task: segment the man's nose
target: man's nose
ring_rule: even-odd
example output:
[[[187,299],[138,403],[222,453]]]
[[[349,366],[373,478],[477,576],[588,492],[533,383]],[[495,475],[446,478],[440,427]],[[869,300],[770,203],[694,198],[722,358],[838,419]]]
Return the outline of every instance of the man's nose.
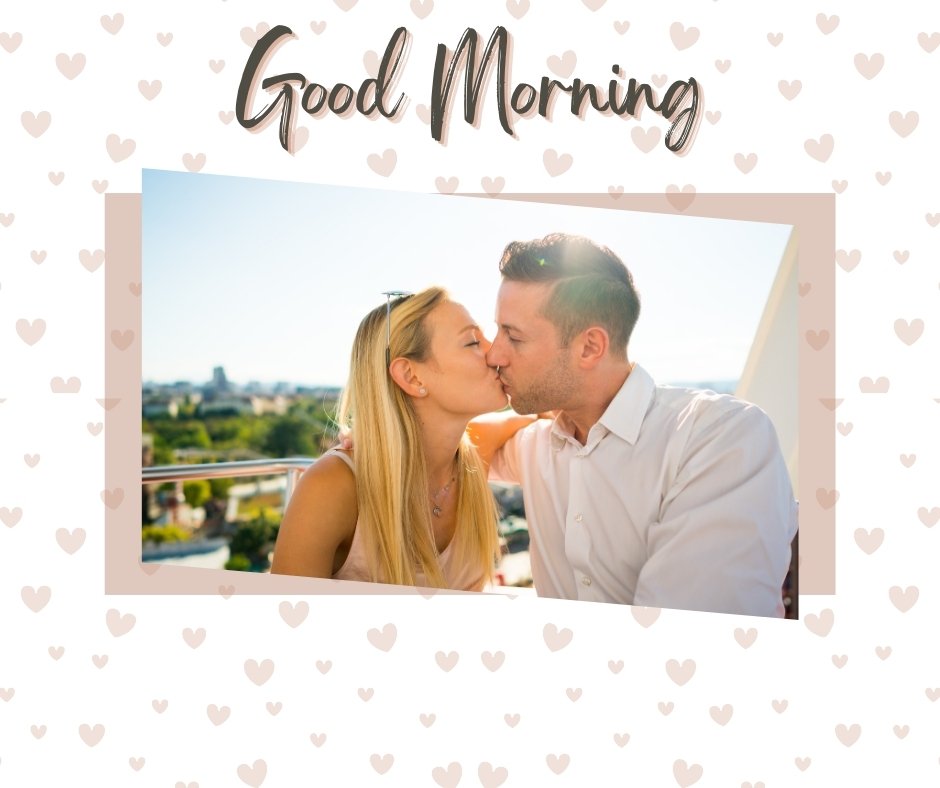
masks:
[[[487,365],[494,368],[502,365],[502,360],[497,336],[490,344],[485,353],[485,357]]]

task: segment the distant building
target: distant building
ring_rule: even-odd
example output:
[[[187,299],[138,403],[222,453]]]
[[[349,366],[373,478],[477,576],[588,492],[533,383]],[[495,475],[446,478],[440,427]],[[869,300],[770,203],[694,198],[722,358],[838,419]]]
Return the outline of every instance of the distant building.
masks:
[[[179,402],[174,398],[156,398],[143,403],[142,409],[143,417],[152,419],[157,418],[177,418],[179,411]]]
[[[230,386],[222,366],[218,366],[213,369],[212,386],[217,393],[224,393],[230,391]]]
[[[229,394],[231,395],[217,396],[210,400],[204,400],[199,404],[198,412],[200,416],[247,415],[261,415],[268,413],[282,415],[287,412],[288,400],[283,396],[267,397]]]
[[[251,397],[242,395],[217,396],[210,399],[206,398],[199,404],[197,412],[200,416],[249,415],[255,413]]]

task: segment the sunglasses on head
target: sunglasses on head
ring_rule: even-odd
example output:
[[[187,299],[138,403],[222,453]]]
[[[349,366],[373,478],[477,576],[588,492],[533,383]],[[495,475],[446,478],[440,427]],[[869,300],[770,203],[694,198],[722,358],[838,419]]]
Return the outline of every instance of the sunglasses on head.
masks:
[[[397,302],[413,295],[413,292],[403,291],[386,291],[381,293],[387,297],[386,310],[387,323],[386,328],[386,367],[390,367],[390,315],[392,307],[392,299],[395,298]]]

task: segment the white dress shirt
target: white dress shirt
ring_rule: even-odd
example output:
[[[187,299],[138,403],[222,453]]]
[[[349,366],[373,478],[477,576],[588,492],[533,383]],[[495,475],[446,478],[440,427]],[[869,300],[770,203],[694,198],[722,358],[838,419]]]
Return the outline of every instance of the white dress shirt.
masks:
[[[797,506],[774,426],[767,415],[753,404],[713,392],[658,386],[641,366],[636,365],[600,420],[589,431],[585,446],[576,440],[563,414],[553,422],[541,420],[517,433],[494,457],[489,478],[521,483],[529,531],[533,581],[539,596],[749,615],[784,616],[781,590],[791,559],[790,544],[797,531]]]

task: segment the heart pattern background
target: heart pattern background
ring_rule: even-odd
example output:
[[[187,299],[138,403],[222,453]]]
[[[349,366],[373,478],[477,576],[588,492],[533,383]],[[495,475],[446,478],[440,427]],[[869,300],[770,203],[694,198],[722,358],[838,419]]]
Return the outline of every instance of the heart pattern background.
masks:
[[[781,4],[763,15],[741,0],[644,6],[642,16],[608,0],[572,0],[563,6],[509,0],[467,13],[433,0],[323,0],[302,4],[216,1],[197,13],[156,4],[57,4],[55,32],[39,4],[10,4],[0,21],[0,78],[6,87],[0,118],[7,164],[0,192],[0,519],[0,785],[49,785],[90,773],[103,785],[284,786],[305,782],[392,785],[740,785],[931,784],[940,780],[940,665],[933,631],[940,606],[940,487],[940,196],[933,181],[940,113],[923,87],[940,66],[940,23],[923,3],[894,3],[891,24],[853,4]],[[216,597],[111,597],[103,595],[104,511],[124,502],[123,489],[105,489],[102,425],[106,408],[122,407],[103,385],[106,342],[131,355],[142,340],[131,325],[105,337],[103,283],[106,268],[102,194],[140,191],[142,167],[417,191],[660,193],[679,212],[705,192],[819,192],[836,194],[835,331],[805,337],[814,348],[838,344],[835,392],[837,472],[834,488],[803,495],[837,509],[837,595],[801,598],[801,623],[499,597],[406,596],[252,597],[223,586]],[[454,45],[467,25],[486,37],[500,23],[514,36],[513,79],[569,74],[604,85],[613,62],[643,82],[695,76],[703,85],[703,120],[688,154],[677,158],[661,144],[668,125],[649,111],[637,122],[596,115],[518,119],[514,140],[500,130],[490,89],[478,130],[453,115],[446,146],[432,141],[426,122],[435,45]],[[253,135],[231,121],[238,81],[252,43],[275,23],[292,27],[294,66],[315,80],[359,82],[396,27],[406,25],[413,38],[399,88],[410,100],[400,121],[299,117],[294,156],[279,148],[275,126]],[[137,280],[125,283],[130,298],[141,296]]]

